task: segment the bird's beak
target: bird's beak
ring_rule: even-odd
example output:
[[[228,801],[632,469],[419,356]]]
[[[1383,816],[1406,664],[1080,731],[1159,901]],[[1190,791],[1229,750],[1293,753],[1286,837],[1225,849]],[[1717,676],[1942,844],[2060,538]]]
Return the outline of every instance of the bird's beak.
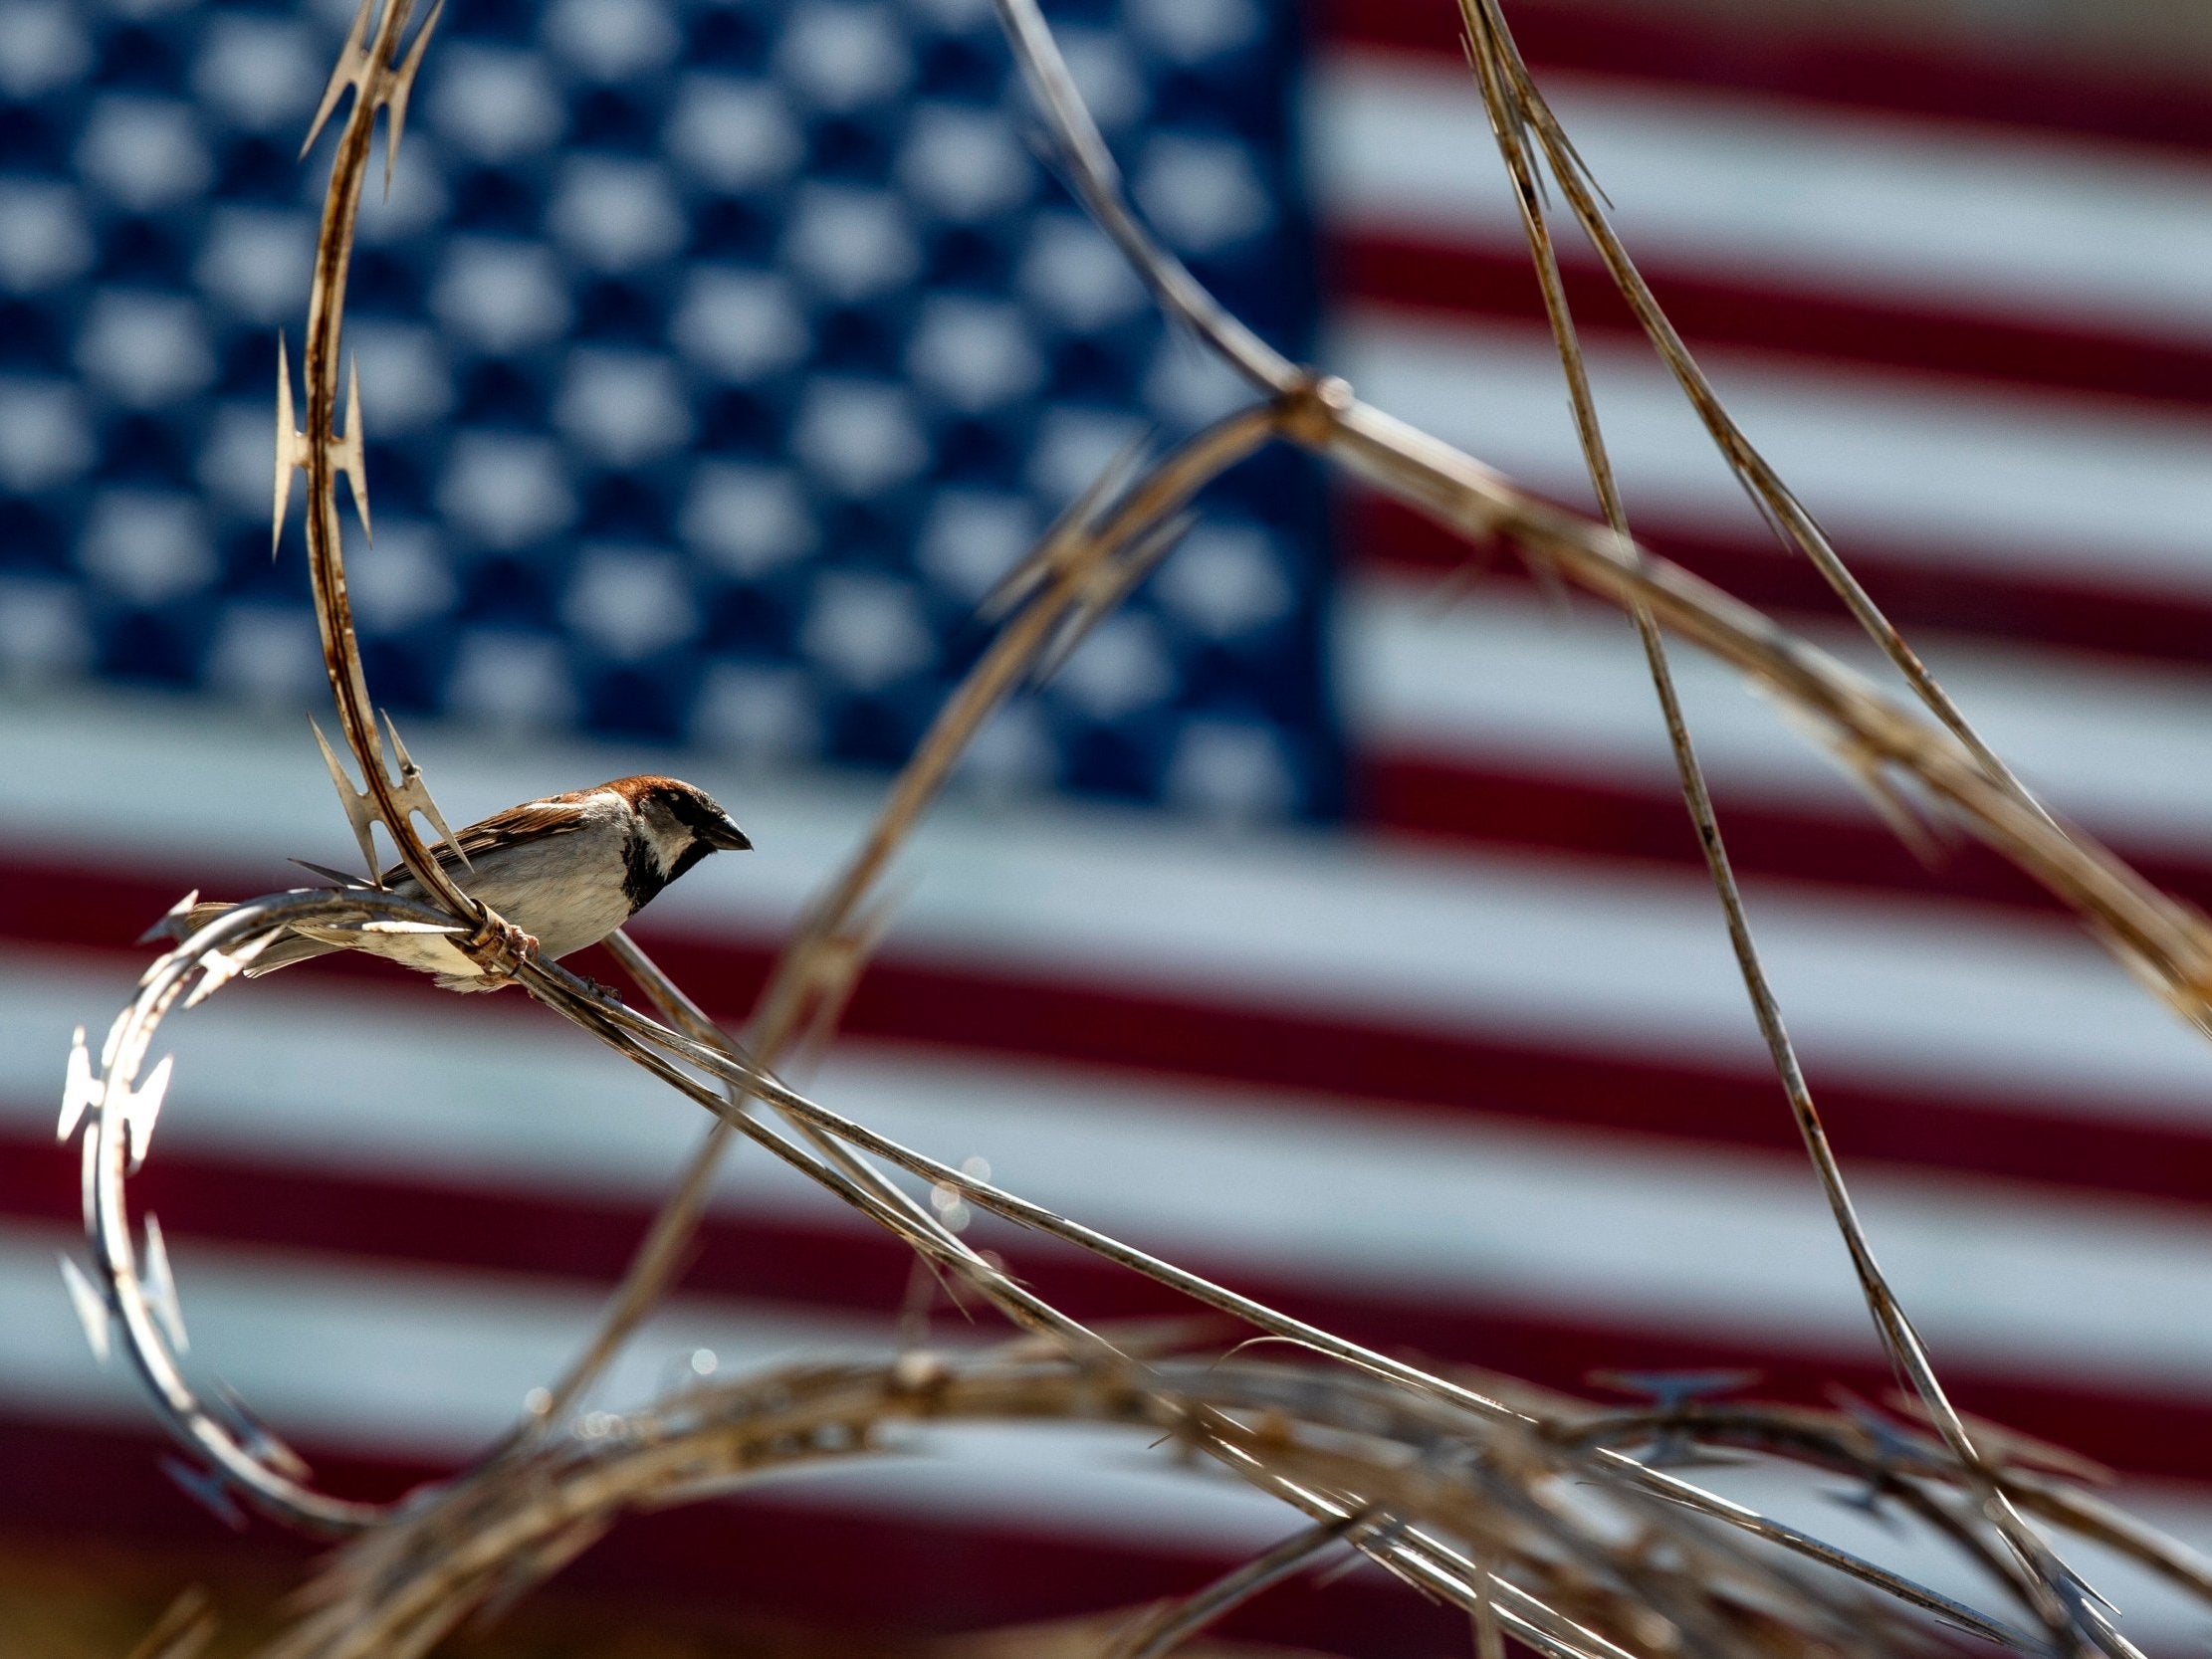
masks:
[[[739,825],[726,815],[717,821],[711,822],[704,828],[702,835],[709,845],[719,850],[752,850],[753,843]]]

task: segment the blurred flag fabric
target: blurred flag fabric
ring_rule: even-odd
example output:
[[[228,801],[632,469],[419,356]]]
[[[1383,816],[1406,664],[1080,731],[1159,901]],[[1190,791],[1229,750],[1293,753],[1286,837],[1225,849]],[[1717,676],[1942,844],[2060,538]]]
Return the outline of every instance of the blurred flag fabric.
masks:
[[[1890,1386],[1737,985],[1627,626],[1422,524],[1279,456],[1225,478],[1158,577],[985,735],[959,794],[911,855],[897,926],[811,1088],[836,1107],[1105,1229],[1370,1343],[1575,1387],[1591,1372],[1740,1364],[1794,1398]],[[983,0],[454,0],[430,54],[389,200],[365,206],[346,344],[360,366],[375,542],[346,533],[367,665],[453,821],[631,769],[678,771],[730,801],[762,850],[708,864],[656,905],[642,936],[718,1014],[741,1018],[778,938],[987,633],[974,605],[1040,526],[1118,453],[1187,434],[1237,390],[1168,329],[1044,167]],[[2187,898],[2211,901],[2212,117],[2180,77],[1785,28],[1744,13],[1536,0],[1507,12],[1659,293],[1737,414],[1969,712],[2051,802]],[[348,16],[217,5],[0,0],[0,1532],[205,1546],[215,1527],[157,1474],[155,1435],[125,1376],[95,1369],[53,1262],[72,1246],[75,1168],[49,1140],[70,1028],[105,1026],[143,954],[127,942],[188,887],[231,896],[288,884],[286,858],[350,856],[302,717],[325,698],[296,523],[267,551],[277,334],[299,330],[322,163],[293,158]],[[2185,1531],[2212,1532],[2212,1055],[2021,878],[1965,844],[1925,867],[1778,713],[1685,653],[1684,692],[1784,1005],[1880,1250],[1963,1408],[2108,1462]],[[179,1074],[139,1196],[171,1239],[194,1354],[326,1468],[382,1491],[486,1445],[572,1352],[700,1123],[515,997],[469,1003],[341,962],[233,991],[177,1028]],[[1585,504],[1565,399],[1450,7],[1392,0],[1297,15],[1253,0],[1090,0],[1049,10],[1151,222],[1262,333],[1552,497]],[[586,1581],[895,1628],[956,1628],[1166,1592],[1285,1526],[1259,1502],[1107,1441],[966,1435],[896,1472],[780,1489],[623,1534],[577,1568]],[[678,1299],[605,1393],[617,1405],[693,1369],[886,1348],[910,1281],[899,1249],[741,1151]],[[1654,545],[1862,661],[1813,572],[1775,547],[1589,261],[1569,258],[1603,415],[1633,517]],[[1457,1651],[1464,1632],[1357,1578],[1274,1616],[1349,1651]],[[1046,1292],[1099,1319],[1172,1307],[1117,1273],[975,1223]]]
[[[989,5],[731,7],[622,0],[518,0],[452,10],[390,192],[363,212],[346,342],[361,375],[375,539],[353,568],[372,683],[398,713],[692,743],[711,753],[896,763],[983,640],[974,604],[1055,511],[1119,453],[1220,413],[1236,389],[1154,316],[1142,289],[1032,157]],[[309,707],[323,692],[297,564],[268,558],[269,459],[279,331],[298,333],[328,145],[305,167],[294,158],[351,5],[332,15],[184,5],[102,15],[27,3],[9,13],[17,104],[7,152],[9,622],[0,653],[20,674],[87,673],[268,706]],[[1190,554],[1097,640],[1078,667],[996,731],[983,765],[1004,780],[1280,816],[1332,811],[1335,767],[1318,670],[1321,540],[1314,484],[1270,460],[1223,484]],[[1296,44],[1247,0],[1197,7],[1157,1],[1074,28],[1070,41],[1154,218],[1229,301],[1301,351],[1312,336],[1313,258],[1288,133]]]

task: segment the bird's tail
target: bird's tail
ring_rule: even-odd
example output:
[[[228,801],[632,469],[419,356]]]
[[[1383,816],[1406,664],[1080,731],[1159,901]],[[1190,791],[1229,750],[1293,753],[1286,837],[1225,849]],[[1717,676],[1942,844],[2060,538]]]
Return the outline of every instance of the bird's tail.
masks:
[[[175,930],[176,935],[182,937],[196,933],[236,907],[229,902],[202,902],[192,906],[182,919],[182,926]]]
[[[246,977],[255,978],[293,964],[332,953],[340,946],[291,933],[289,929],[279,939],[263,950],[246,970]],[[185,914],[183,932],[187,935],[198,931],[236,907],[226,902],[205,902],[194,906]]]

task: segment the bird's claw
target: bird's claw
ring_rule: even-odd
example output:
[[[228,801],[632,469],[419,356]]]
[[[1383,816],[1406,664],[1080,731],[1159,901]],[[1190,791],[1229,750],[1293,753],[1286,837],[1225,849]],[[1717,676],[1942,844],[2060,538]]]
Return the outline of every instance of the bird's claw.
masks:
[[[479,961],[484,978],[510,980],[518,976],[523,960],[535,958],[540,948],[540,939],[511,923],[489,921],[468,942],[469,953]]]

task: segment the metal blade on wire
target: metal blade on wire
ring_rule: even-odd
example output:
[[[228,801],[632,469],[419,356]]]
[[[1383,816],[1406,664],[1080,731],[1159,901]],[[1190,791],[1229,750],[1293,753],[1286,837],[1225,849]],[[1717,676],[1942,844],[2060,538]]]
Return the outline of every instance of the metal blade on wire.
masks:
[[[238,1433],[242,1443],[250,1454],[293,1479],[304,1482],[312,1479],[313,1469],[300,1454],[272,1430],[246,1404],[242,1397],[227,1383],[219,1383],[213,1403]]]
[[[75,1029],[57,1132],[57,1140],[66,1142],[81,1125],[88,1110],[99,1105],[104,1093],[104,1086],[94,1070],[86,1039],[85,1028],[81,1025]]]
[[[164,1457],[159,1464],[163,1471],[190,1498],[232,1531],[244,1532],[248,1520],[220,1476],[175,1457]]]
[[[144,1221],[144,1265],[142,1279],[146,1301],[179,1353],[189,1350],[189,1345],[164,1236],[156,1217],[148,1213]]]
[[[141,1083],[126,1092],[120,1102],[131,1169],[134,1173],[143,1164],[173,1072],[174,1055],[165,1055]]]
[[[96,1360],[105,1367],[112,1349],[112,1310],[106,1294],[74,1258],[63,1254],[59,1259],[66,1288]]]
[[[1127,549],[1118,567],[1105,574],[1092,591],[1086,592],[1040,653],[1031,674],[1031,684],[1042,685],[1054,676],[1104,618],[1142,581],[1188,532],[1196,517],[1183,513],[1152,528]]]

